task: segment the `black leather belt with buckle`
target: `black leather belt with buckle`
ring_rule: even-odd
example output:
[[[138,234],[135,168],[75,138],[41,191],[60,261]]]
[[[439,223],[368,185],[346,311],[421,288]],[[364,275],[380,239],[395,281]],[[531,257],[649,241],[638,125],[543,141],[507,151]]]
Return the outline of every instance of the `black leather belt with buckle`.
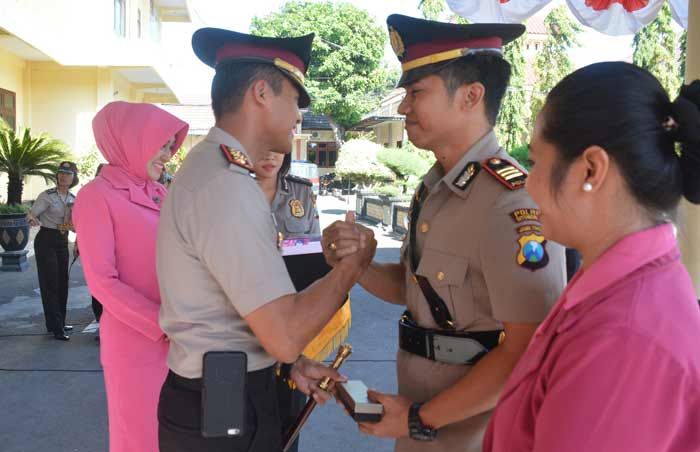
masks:
[[[450,364],[466,364],[473,365],[500,343],[503,332],[502,330],[471,332],[457,332],[425,329],[416,325],[407,311],[401,318],[399,322],[399,347],[405,351],[435,361]]]

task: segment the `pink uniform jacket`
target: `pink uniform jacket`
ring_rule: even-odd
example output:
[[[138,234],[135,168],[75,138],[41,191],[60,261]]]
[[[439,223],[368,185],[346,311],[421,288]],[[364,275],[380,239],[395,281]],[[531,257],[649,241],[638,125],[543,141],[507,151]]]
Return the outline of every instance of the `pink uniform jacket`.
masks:
[[[671,225],[667,224],[629,235],[610,248],[587,270],[576,275],[539,329],[507,382],[485,437],[484,452],[562,452],[579,451],[642,452],[700,452],[700,310],[690,278],[682,264]]]
[[[179,148],[187,133],[187,124],[153,105],[113,102],[104,107],[92,121],[97,145],[109,164],[102,169],[99,176],[82,188],[78,194],[73,213],[73,218],[80,246],[82,264],[90,293],[104,305],[104,311],[100,322],[101,354],[107,392],[111,451],[157,451],[157,423],[156,412],[160,386],[167,372],[166,364],[167,344],[158,323],[160,298],[155,266],[156,234],[161,205],[167,193],[165,187],[148,179],[146,164],[172,136],[176,136],[175,150]]]

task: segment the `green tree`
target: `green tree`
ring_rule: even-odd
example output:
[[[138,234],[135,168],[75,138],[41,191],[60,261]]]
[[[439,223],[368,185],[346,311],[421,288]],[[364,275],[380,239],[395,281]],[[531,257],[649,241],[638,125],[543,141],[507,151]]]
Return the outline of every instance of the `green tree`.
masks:
[[[28,128],[18,133],[5,125],[0,127],[0,172],[8,174],[7,204],[21,204],[24,182],[26,176],[38,176],[43,178],[47,183],[54,180],[60,162],[69,158],[66,146],[61,142],[45,135],[33,136]]]
[[[251,26],[251,34],[284,37],[316,32],[307,79],[307,87],[313,100],[311,107],[313,111],[331,116],[341,127],[346,128],[358,122],[362,116],[376,106],[377,102],[393,87],[392,73],[382,62],[387,36],[385,28],[376,22],[367,12],[347,3],[334,3],[330,1],[316,2],[300,0],[290,0],[278,11],[263,17],[254,17]]]
[[[424,18],[431,20],[439,20],[441,16],[446,9],[446,5],[445,0],[421,0],[418,6],[418,8],[421,12]]]
[[[96,173],[97,167],[102,163],[106,163],[96,146],[92,146],[89,151],[81,156],[76,163],[80,177],[84,181],[94,178]]]
[[[166,164],[166,170],[170,175],[174,175],[184,161],[187,155],[187,152],[184,147],[180,147],[177,152],[175,152],[170,160]]]
[[[686,76],[686,71],[687,49],[687,30],[684,30],[681,36],[680,41],[679,50],[680,48],[680,58],[679,76],[681,80],[684,80]]]
[[[548,37],[536,59],[535,64],[536,85],[533,91],[531,102],[531,124],[533,124],[536,117],[543,105],[547,94],[560,80],[573,71],[573,64],[568,54],[569,49],[578,46],[577,34],[581,32],[581,28],[576,21],[572,20],[566,7],[562,5],[552,10],[545,19],[545,26],[548,32]]]
[[[679,75],[679,69],[677,65],[677,55],[678,49],[677,37],[672,27],[672,15],[669,3],[665,1],[655,20],[650,23],[636,33],[633,40],[633,63],[649,71],[657,78],[672,97],[677,94],[682,79]]]
[[[430,169],[432,162],[414,149],[409,148],[407,149],[401,148],[384,148],[378,151],[377,159],[394,173],[396,179],[402,187],[401,192],[406,193],[409,188],[413,188],[417,183],[420,177],[424,175]]]
[[[371,141],[360,139],[353,139],[344,143],[339,152],[335,167],[336,173],[340,178],[359,184],[364,188],[369,188],[376,182],[392,180],[393,176],[392,172],[378,160],[378,154],[383,147]]]
[[[504,47],[504,57],[511,65],[511,77],[509,86],[502,103],[497,123],[496,130],[501,143],[507,151],[513,148],[527,140],[528,130],[528,115],[526,93],[524,88],[526,83],[524,48],[525,37],[523,36]]]

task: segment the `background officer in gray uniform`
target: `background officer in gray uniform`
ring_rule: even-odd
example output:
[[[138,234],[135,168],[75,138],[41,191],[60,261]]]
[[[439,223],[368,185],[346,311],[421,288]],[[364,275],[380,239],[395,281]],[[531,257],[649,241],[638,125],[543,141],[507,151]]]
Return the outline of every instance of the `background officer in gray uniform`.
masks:
[[[268,152],[264,158],[255,163],[255,170],[256,178],[270,204],[277,223],[277,229],[286,236],[303,234],[320,235],[320,225],[315,196],[312,189],[312,184],[309,180],[289,174],[291,163],[291,154],[283,154]]]
[[[386,301],[407,306],[399,325],[400,348],[397,357],[398,396],[370,394],[384,405],[385,413],[381,423],[360,425],[365,433],[397,439],[396,451],[481,451],[484,430],[504,384],[540,322],[561,293],[565,282],[564,248],[544,238],[536,206],[524,189],[526,174],[499,145],[493,129],[510,74],[510,66],[501,56],[501,47],[521,35],[525,28],[521,25],[476,24],[472,25],[448,24],[392,15],[387,19],[392,47],[402,64],[403,74],[398,84],[407,90],[398,112],[405,115],[408,136],[416,146],[433,151],[437,161],[423,179],[412,201],[408,239],[403,242],[400,264],[372,264],[359,281],[364,288]],[[334,255],[332,244],[340,251],[348,242],[342,232],[353,228],[340,223],[324,231],[324,252],[331,263]]]
[[[162,389],[159,404],[159,442],[161,451],[273,451],[281,449],[281,432],[275,387],[275,363],[296,361],[290,374],[300,390],[322,400],[314,381],[323,376],[340,377],[336,372],[308,359],[297,359],[304,348],[341,306],[350,288],[370,261],[376,243],[370,234],[355,233],[358,244],[328,275],[297,294],[281,257],[278,236],[270,206],[252,174],[253,163],[269,152],[290,153],[293,130],[298,122],[299,106],[306,107],[310,100],[303,83],[309,60],[313,35],[294,38],[265,38],[212,28],[198,30],[193,37],[193,49],[200,59],[217,70],[212,84],[212,102],[216,123],[203,142],[192,149],[174,179],[161,212],[157,246],[157,269],[162,301],[159,323],[171,342],[167,361],[170,371]],[[247,418],[243,437],[205,439],[200,432],[202,358],[207,351],[244,351],[247,355]]]
[[[66,331],[72,330],[72,326],[65,324],[67,308],[69,267],[68,232],[73,230],[71,218],[71,210],[76,197],[68,190],[79,183],[76,163],[66,161],[59,164],[56,176],[57,187],[42,192],[34,203],[30,212],[27,216],[30,225],[41,227],[34,240],[38,276],[47,332],[52,332],[55,339],[63,341],[69,341]]]

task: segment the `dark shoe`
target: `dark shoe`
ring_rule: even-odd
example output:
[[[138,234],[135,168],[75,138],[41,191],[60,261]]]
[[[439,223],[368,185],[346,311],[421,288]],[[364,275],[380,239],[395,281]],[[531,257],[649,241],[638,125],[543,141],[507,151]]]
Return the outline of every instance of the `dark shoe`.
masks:
[[[65,341],[69,341],[70,339],[69,335],[68,337],[64,332],[55,332],[53,336],[55,340]]]
[[[73,331],[74,327],[71,325],[65,325],[64,327],[64,331],[68,332]]]

